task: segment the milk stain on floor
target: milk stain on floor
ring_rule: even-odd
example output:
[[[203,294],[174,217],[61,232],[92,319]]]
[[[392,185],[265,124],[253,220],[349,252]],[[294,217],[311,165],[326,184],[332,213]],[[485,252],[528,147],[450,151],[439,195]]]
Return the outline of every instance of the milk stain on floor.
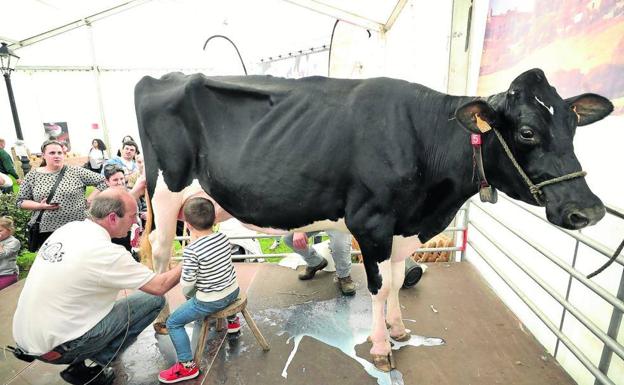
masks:
[[[291,337],[287,340],[288,344],[292,343],[293,347],[282,371],[282,376],[287,379],[289,365],[297,352],[302,338],[308,336],[338,349],[358,362],[370,376],[374,377],[379,385],[403,385],[403,377],[399,370],[393,370],[388,373],[380,371],[370,362],[356,355],[355,347],[365,342],[371,330],[371,305],[370,298],[366,296],[342,297],[321,301],[310,301],[280,309],[267,309],[257,312],[254,318],[261,322],[276,325],[283,325],[279,335],[287,334]],[[409,341],[402,342],[392,341],[392,350],[398,350],[405,346],[422,346],[431,347],[443,345],[445,341],[441,338],[412,335]]]

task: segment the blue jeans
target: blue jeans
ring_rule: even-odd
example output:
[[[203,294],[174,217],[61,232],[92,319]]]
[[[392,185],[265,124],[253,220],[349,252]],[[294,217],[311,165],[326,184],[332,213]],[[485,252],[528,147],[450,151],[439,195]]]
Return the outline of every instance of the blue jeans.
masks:
[[[165,304],[165,298],[138,291],[125,298],[117,301],[110,312],[97,324],[82,336],[62,344],[61,347],[64,352],[60,358],[48,363],[57,364],[69,364],[90,359],[101,365],[105,365],[115,357],[115,353],[119,350],[117,356],[134,341],[141,332],[154,321]],[[129,320],[128,335],[125,337],[127,326]],[[130,309],[130,315],[128,318],[128,305]]]
[[[201,320],[207,316],[223,309],[235,301],[239,294],[239,287],[235,291],[220,300],[209,302],[198,301],[194,296],[177,308],[169,317],[166,323],[167,328],[178,358],[178,362],[186,362],[193,359],[189,338],[184,328],[186,324],[197,320]]]
[[[350,275],[351,267],[351,235],[337,230],[326,230],[327,235],[329,236],[330,244],[329,246],[333,257],[336,269],[336,274],[340,279]],[[319,265],[323,259],[313,247],[309,246],[303,250],[294,248],[293,243],[293,233],[290,233],[283,237],[285,244],[301,255],[308,266],[314,267]],[[319,232],[306,232],[308,238],[317,234]]]

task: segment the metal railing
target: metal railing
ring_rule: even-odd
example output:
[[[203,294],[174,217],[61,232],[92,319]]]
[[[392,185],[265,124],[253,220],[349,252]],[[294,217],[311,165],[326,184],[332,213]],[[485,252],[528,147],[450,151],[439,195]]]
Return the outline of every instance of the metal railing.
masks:
[[[461,245],[453,247],[420,248],[414,252],[418,253],[439,252],[461,252],[461,256],[456,260],[461,260],[465,255],[467,240],[468,210],[467,204],[460,208],[454,222],[460,226],[451,226],[446,228],[443,232],[457,233],[461,233]],[[286,258],[290,253],[264,253],[262,254],[248,254],[232,255],[232,261],[241,261],[261,259],[272,258]],[[283,235],[253,234],[248,235],[232,236],[228,236],[229,241],[240,239],[281,239]],[[182,241],[186,241],[190,240],[190,236],[176,236],[173,240]],[[361,255],[361,251],[352,249],[351,256]],[[181,259],[180,255],[175,255],[172,257],[175,261]],[[453,236],[454,243],[457,243],[457,237]]]
[[[558,347],[562,342],[579,361],[595,377],[595,384],[615,385],[615,381],[607,376],[613,352],[624,360],[624,347],[617,340],[624,310],[624,270],[620,279],[617,295],[612,294],[586,277],[575,268],[579,246],[583,244],[609,259],[613,254],[614,250],[579,232],[566,230],[553,226],[576,241],[571,265],[558,257],[526,233],[515,229],[512,223],[497,217],[492,209],[486,207],[483,203],[472,200],[470,205],[477,208],[487,216],[567,273],[568,279],[565,297],[560,294],[525,264],[510,250],[496,239],[498,234],[489,233],[482,225],[472,218],[467,222],[481,234],[484,238],[530,278],[563,307],[559,324],[557,325],[547,317],[543,311],[497,266],[480,245],[471,239],[468,243],[480,257],[531,310],[557,338],[553,356],[557,357]],[[608,330],[605,332],[591,321],[589,317],[572,304],[569,299],[573,279],[584,285],[595,294],[612,306],[612,312]],[[601,341],[603,345],[600,363],[597,367],[586,355],[563,331],[565,318],[568,313],[575,317],[582,325]],[[502,198],[542,221],[548,223],[546,219],[507,197],[501,194]],[[624,211],[607,204],[607,213],[624,220]],[[624,258],[621,254],[615,261],[624,267]]]

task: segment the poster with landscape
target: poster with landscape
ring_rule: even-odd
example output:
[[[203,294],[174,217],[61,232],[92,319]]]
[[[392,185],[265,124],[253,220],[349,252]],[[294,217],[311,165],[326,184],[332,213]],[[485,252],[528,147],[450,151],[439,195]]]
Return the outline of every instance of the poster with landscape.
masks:
[[[608,97],[615,105],[614,115],[624,115],[624,0],[491,0],[488,13],[478,88],[478,95],[487,95],[503,91],[514,78],[523,71],[536,67],[544,70],[550,82],[564,98],[586,92],[594,92]]]

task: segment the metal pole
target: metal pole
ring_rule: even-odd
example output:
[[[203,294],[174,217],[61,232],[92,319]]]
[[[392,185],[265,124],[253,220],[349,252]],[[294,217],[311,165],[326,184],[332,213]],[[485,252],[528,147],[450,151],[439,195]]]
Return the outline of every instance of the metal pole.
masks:
[[[607,333],[610,337],[615,339],[619,334],[621,322],[623,317],[623,313],[620,309],[614,308],[612,312],[611,318]],[[601,372],[607,374],[609,371],[613,350],[604,344],[599,365],[598,367]],[[619,299],[624,300],[624,270],[620,278],[620,282],[618,291],[617,296]],[[596,379],[595,385],[598,380]]]
[[[9,100],[13,119],[16,133],[17,139],[22,141],[24,140],[19,119],[12,88],[10,76],[10,72],[7,71],[4,75]],[[24,176],[31,170],[30,163],[28,157],[24,156],[19,156],[21,163],[21,167],[23,171]]]
[[[15,128],[17,137],[18,140],[23,140],[23,135],[21,130],[21,126],[19,120],[18,114],[15,103],[10,77],[10,72],[8,72],[3,75],[5,79],[6,86],[10,104],[12,114]]]

